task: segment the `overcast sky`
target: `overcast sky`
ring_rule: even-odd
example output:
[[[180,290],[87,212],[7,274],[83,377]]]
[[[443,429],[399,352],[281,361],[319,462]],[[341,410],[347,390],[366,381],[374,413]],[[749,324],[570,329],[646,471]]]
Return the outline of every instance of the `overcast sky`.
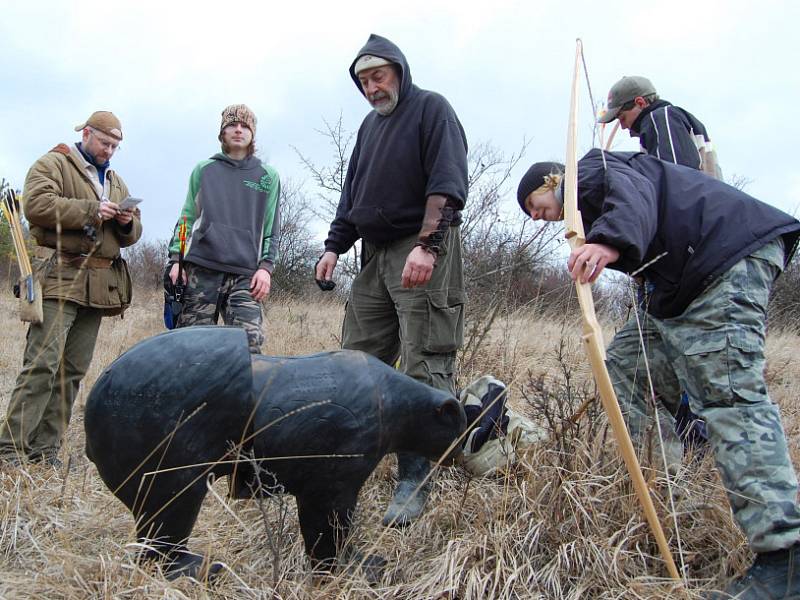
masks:
[[[346,128],[356,130],[369,107],[350,79],[346,69],[371,32],[387,36],[405,52],[415,84],[444,94],[458,113],[471,144],[488,141],[509,155],[527,138],[529,148],[512,186],[532,161],[563,159],[571,73],[576,37],[583,38],[594,97],[604,99],[610,86],[622,75],[648,75],[662,97],[694,113],[707,126],[726,176],[739,175],[751,180],[745,191],[792,214],[800,207],[799,129],[794,107],[800,97],[796,29],[800,20],[800,3],[787,1],[625,2],[510,1],[296,2],[31,2],[0,2],[0,74],[0,175],[21,188],[29,165],[56,144],[80,139],[72,129],[95,110],[113,110],[123,122],[124,142],[112,162],[134,195],[145,199],[142,209],[146,237],[167,239],[182,207],[190,172],[196,163],[219,150],[217,137],[221,108],[232,103],[247,103],[258,116],[257,142],[262,159],[272,164],[282,176],[302,183],[310,194],[316,192],[292,146],[323,164],[330,151],[316,130],[342,114]],[[591,147],[592,113],[583,83],[580,150]],[[638,147],[620,131],[618,150]]]

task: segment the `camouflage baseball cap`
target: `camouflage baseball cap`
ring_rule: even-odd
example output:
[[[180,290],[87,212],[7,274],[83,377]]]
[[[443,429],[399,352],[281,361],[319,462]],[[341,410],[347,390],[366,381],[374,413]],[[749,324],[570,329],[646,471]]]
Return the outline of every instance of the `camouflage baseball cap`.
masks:
[[[633,100],[637,97],[642,97],[657,93],[650,80],[642,76],[625,76],[614,84],[611,88],[609,92],[607,104],[607,110],[598,118],[598,122],[603,123],[609,123],[616,119],[621,107],[625,104]]]
[[[110,111],[96,111],[83,123],[76,126],[74,131],[82,131],[84,128],[89,127],[100,131],[112,137],[118,141],[123,139],[121,128],[121,124],[118,118]]]

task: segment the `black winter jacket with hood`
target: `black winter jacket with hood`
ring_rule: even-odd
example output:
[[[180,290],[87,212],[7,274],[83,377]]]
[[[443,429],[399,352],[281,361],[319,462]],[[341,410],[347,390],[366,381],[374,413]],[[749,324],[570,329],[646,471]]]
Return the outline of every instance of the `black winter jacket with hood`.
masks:
[[[643,153],[606,152],[606,170],[599,149],[593,149],[578,162],[578,197],[587,242],[610,245],[620,251],[620,259],[608,267],[629,273],[664,254],[644,270],[643,275],[656,286],[649,303],[648,312],[659,318],[676,317],[719,276],[728,270],[737,262],[779,236],[783,236],[786,250],[786,263],[790,260],[800,235],[800,222],[789,215],[699,171],[663,161]]]
[[[383,37],[372,34],[351,65],[350,74],[359,91],[364,93],[353,67],[360,56],[368,54],[383,58],[393,63],[399,71],[400,85],[398,105],[390,115],[382,116],[373,110],[366,117],[360,127],[351,157],[341,198],[325,244],[325,249],[339,254],[346,252],[360,238],[371,243],[382,245],[419,232],[422,226],[427,197],[434,194],[448,196],[459,211],[464,207],[467,194],[467,143],[464,131],[453,109],[442,95],[419,88],[413,84],[408,63],[398,47]],[[459,223],[457,214],[452,222]]]

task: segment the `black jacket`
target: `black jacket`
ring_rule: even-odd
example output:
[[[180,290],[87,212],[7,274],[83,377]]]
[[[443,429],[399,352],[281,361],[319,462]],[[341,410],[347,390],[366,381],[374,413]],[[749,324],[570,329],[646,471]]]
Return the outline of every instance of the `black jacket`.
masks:
[[[658,100],[644,109],[631,126],[631,133],[639,136],[641,145],[645,152],[664,160],[696,169],[701,169],[701,156],[698,148],[710,148],[710,141],[705,126],[689,112],[664,100]]]
[[[594,148],[578,162],[578,196],[587,243],[603,243],[614,247],[621,252],[619,260],[608,267],[630,273],[661,254],[666,253],[643,271],[643,275],[656,286],[647,310],[657,318],[677,317],[716,278],[742,259],[780,235],[784,237],[787,264],[794,251],[800,232],[800,222],[787,214],[699,171],[662,161],[643,153],[606,152],[607,171],[604,167],[600,150]]]
[[[371,54],[388,60],[397,66],[401,80],[398,105],[390,115],[383,116],[372,110],[362,122],[350,160],[341,198],[325,244],[326,250],[340,254],[345,252],[360,238],[375,244],[384,244],[419,232],[422,225],[427,197],[436,193],[452,198],[457,210],[463,209],[467,194],[467,143],[464,131],[454,111],[445,98],[438,94],[413,85],[409,68],[404,56],[397,46],[383,37],[373,34],[357,55]],[[364,93],[354,71],[355,59],[350,68],[350,74],[359,91]]]

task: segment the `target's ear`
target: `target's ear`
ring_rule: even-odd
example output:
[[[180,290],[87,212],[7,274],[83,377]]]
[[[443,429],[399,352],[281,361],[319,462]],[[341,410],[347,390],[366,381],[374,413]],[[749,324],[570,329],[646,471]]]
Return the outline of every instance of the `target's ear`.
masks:
[[[447,420],[457,421],[463,413],[463,410],[459,402],[454,398],[447,398],[438,405],[435,410],[437,415]]]

